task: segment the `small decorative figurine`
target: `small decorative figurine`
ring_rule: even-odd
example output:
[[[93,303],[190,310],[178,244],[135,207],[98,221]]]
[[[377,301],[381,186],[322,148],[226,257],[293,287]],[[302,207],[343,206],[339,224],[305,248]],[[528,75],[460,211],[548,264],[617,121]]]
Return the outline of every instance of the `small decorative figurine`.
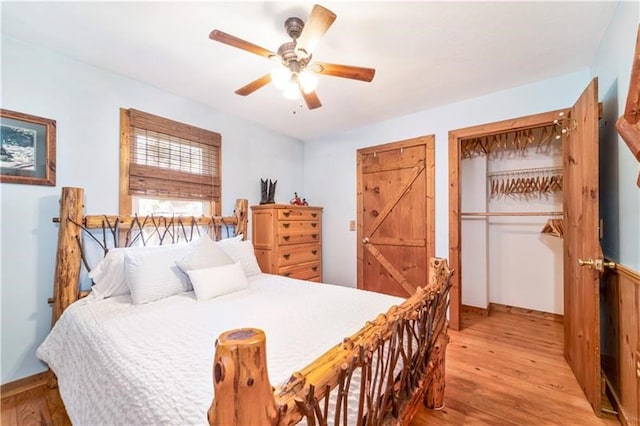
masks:
[[[303,205],[302,201],[298,195],[297,192],[294,192],[294,199],[293,197],[290,201],[290,204],[295,205]]]
[[[303,197],[302,201],[302,205],[307,206],[309,205],[305,197],[304,199]]]

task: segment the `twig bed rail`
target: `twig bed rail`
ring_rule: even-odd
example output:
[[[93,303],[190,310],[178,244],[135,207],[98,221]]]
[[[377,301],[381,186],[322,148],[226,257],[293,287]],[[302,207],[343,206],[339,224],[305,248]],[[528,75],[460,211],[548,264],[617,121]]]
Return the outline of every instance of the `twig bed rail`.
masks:
[[[255,329],[235,330],[222,334],[216,343],[213,371],[213,378],[216,396],[209,410],[210,425],[293,425],[305,419],[308,425],[345,425],[349,424],[372,425],[409,422],[422,402],[429,408],[441,408],[444,403],[444,374],[446,346],[448,342],[446,315],[451,274],[444,259],[430,259],[430,280],[427,288],[421,288],[401,305],[392,307],[387,313],[381,315],[299,372],[294,373],[286,383],[273,391],[267,377],[265,337],[262,331]],[[353,411],[356,417],[349,416],[349,393],[353,391],[350,385],[357,380],[358,408]]]
[[[274,388],[269,383],[266,362],[266,341],[264,333],[257,329],[232,330],[222,334],[216,342],[212,373],[215,396],[208,412],[208,419],[211,425],[292,425],[305,420],[308,425],[362,425],[401,424],[410,421],[421,403],[433,409],[444,406],[444,377],[446,346],[448,342],[446,313],[448,308],[451,273],[445,259],[430,259],[428,284],[400,305],[392,307],[300,371],[292,374],[287,382]],[[181,239],[188,241],[200,232],[200,227],[207,226],[215,239],[219,239],[223,231],[246,235],[247,225],[247,200],[237,200],[234,216],[206,218],[83,216],[84,191],[80,188],[63,188],[60,204],[59,234],[54,282],[53,324],[67,307],[84,295],[79,288],[79,278],[83,257],[82,234],[88,235],[107,252],[107,238],[112,238],[113,246],[147,243],[142,229],[150,229],[160,243],[173,243]],[[102,229],[102,236],[91,235],[90,230]],[[50,386],[57,386],[52,373]]]

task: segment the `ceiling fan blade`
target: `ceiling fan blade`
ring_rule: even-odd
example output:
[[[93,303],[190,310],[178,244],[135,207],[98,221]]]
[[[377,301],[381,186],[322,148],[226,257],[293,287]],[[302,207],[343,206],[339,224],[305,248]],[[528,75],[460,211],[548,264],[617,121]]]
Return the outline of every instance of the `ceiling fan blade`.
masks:
[[[305,57],[311,56],[320,39],[326,32],[335,20],[337,15],[322,6],[315,4],[303,28],[302,32],[296,42],[296,52]]]
[[[235,91],[235,93],[242,96],[246,96],[263,87],[271,82],[271,77],[270,72],[244,86],[241,88]]]
[[[251,53],[271,59],[278,56],[277,54],[269,50],[231,35],[216,29],[214,29],[209,36],[210,39],[247,51]]]
[[[344,65],[319,62],[315,62],[309,66],[310,70],[316,73],[324,75],[339,77],[369,82],[371,82],[375,74],[375,69],[369,68]]]
[[[301,88],[300,91],[308,109],[311,110],[321,107],[322,105],[315,91],[309,92],[311,93],[305,93]]]

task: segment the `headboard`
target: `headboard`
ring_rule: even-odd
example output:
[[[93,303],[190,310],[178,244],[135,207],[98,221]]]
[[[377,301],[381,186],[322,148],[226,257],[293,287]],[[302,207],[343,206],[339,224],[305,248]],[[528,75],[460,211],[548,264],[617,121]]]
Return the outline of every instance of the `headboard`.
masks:
[[[215,240],[242,234],[246,240],[248,214],[248,200],[242,199],[236,200],[233,216],[191,217],[169,216],[142,216],[134,215],[128,216],[106,215],[83,216],[84,189],[63,186],[60,202],[60,215],[52,221],[60,223],[59,230],[54,279],[54,295],[49,301],[52,305],[52,326],[68,306],[88,293],[80,290],[79,282],[82,263],[89,269],[84,252],[84,237],[90,238],[107,253],[109,247],[127,247],[135,245],[148,245],[151,239],[157,244],[173,244],[183,241],[188,242],[205,232]],[[102,236],[94,235],[91,230],[102,230]]]

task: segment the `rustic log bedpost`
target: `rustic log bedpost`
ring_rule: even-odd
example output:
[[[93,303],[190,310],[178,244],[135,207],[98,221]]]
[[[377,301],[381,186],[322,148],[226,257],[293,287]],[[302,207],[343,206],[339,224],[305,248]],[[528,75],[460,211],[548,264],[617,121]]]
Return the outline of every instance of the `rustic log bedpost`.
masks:
[[[278,412],[272,388],[268,379],[266,360],[266,343],[265,334],[261,330],[249,328],[229,331],[221,334],[216,344],[216,349],[213,364],[213,378],[215,394],[214,399],[208,412],[208,420],[210,425],[221,426],[248,425],[263,426],[276,424]]]
[[[52,327],[56,322],[64,310],[79,298],[79,278],[81,266],[81,258],[80,235],[82,231],[80,227],[76,226],[71,222],[81,223],[83,216],[83,206],[84,192],[83,188],[63,187],[60,202],[60,220],[54,279],[54,290],[52,312]]]
[[[79,279],[81,264],[81,249],[79,245],[81,228],[70,222],[81,223],[83,215],[83,206],[84,192],[83,188],[63,187],[60,200],[60,220],[54,278],[52,305],[52,328],[67,307],[79,298]],[[57,388],[57,379],[53,372],[49,371],[47,382],[48,387],[47,402],[52,418],[57,424],[62,420],[67,419],[66,414],[59,409],[62,406]]]
[[[243,234],[243,240],[247,240],[248,218],[248,199],[237,199],[234,209],[234,215],[237,220],[236,235]]]
[[[636,43],[631,72],[629,87],[624,114],[616,121],[616,128],[618,132],[631,151],[636,160],[640,163],[640,25],[637,34]],[[640,187],[640,173],[637,180],[637,186]]]
[[[443,323],[435,325],[436,329],[436,336],[431,357],[429,364],[429,368],[432,372],[429,377],[430,382],[427,386],[423,402],[427,408],[438,410],[444,408],[446,348],[450,339],[447,332],[448,326],[447,313],[448,303],[438,304],[435,316]],[[443,286],[447,284],[452,273],[444,259],[436,258],[431,258],[429,262],[430,270],[429,281],[426,290],[437,294],[441,294],[443,290]]]
[[[430,383],[427,387],[423,403],[428,408],[438,410],[444,408],[445,380],[445,370],[446,348],[449,341],[449,336],[443,331],[437,338],[433,351],[432,358],[430,362],[430,366],[433,370],[430,381]]]

